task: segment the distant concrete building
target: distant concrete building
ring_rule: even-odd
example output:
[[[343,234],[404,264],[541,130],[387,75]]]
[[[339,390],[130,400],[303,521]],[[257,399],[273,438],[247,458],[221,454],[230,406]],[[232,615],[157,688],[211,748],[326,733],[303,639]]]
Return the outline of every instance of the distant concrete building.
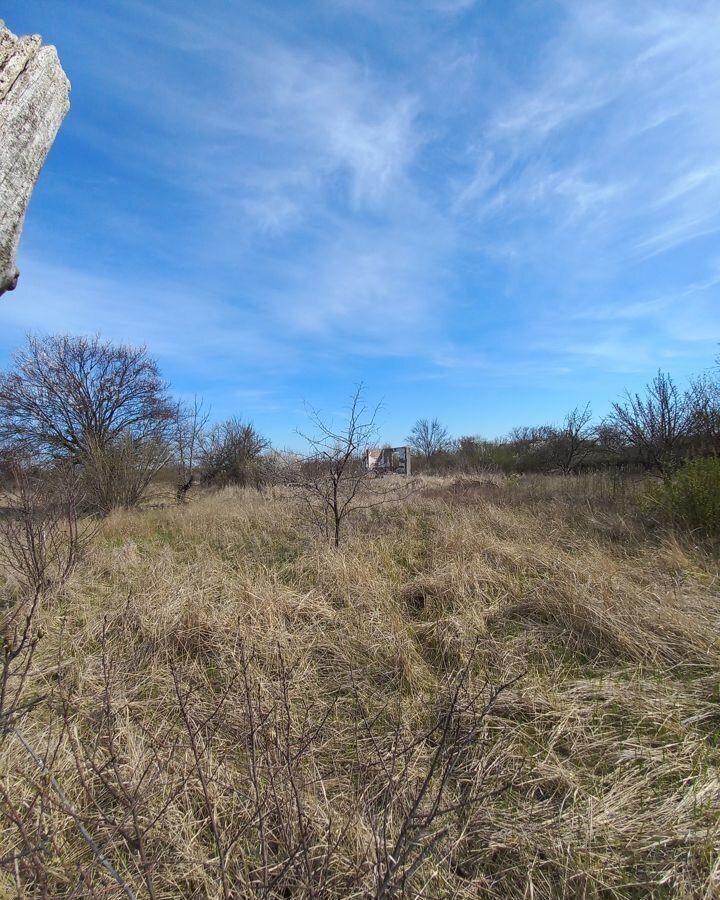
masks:
[[[409,447],[394,448],[390,447],[372,448],[367,451],[366,462],[368,470],[373,471],[380,475],[386,474],[411,475],[411,452]]]

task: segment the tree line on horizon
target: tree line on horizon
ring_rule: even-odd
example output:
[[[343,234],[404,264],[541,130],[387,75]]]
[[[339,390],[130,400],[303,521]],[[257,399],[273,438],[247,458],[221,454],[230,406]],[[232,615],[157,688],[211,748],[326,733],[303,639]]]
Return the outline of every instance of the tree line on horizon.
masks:
[[[362,386],[353,397],[349,427],[330,428],[315,413],[311,418],[315,432],[305,437],[309,448],[307,454],[278,452],[250,423],[236,416],[210,426],[208,410],[198,398],[191,403],[175,400],[155,361],[144,347],[132,347],[92,337],[61,336],[30,337],[13,358],[13,365],[0,374],[0,474],[7,478],[19,467],[51,468],[63,465],[82,477],[84,494],[96,512],[138,505],[150,483],[161,475],[172,478],[180,501],[198,481],[210,486],[255,485],[299,479],[316,484],[321,471],[337,482],[362,471],[365,451],[378,441],[374,412],[362,405]],[[505,437],[493,441],[469,435],[454,439],[438,419],[419,418],[406,439],[414,454],[414,472],[444,473],[492,470],[507,473],[572,473],[611,466],[656,473],[669,478],[688,457],[717,457],[720,453],[720,368],[693,379],[686,390],[681,390],[669,374],[659,371],[642,392],[629,393],[613,404],[610,415],[595,423],[589,405],[573,408],[560,424],[515,428]]]
[[[475,435],[452,438],[447,428],[437,419],[418,419],[406,440],[415,455],[415,470],[440,474],[491,469],[506,473],[557,473],[567,475],[590,469],[615,467],[669,476],[689,457],[719,456],[720,452],[720,368],[692,379],[687,390],[681,390],[670,374],[659,371],[642,392],[626,392],[622,399],[612,403],[610,414],[598,422],[594,421],[590,405],[578,406],[566,414],[560,425],[517,426],[505,437],[490,440]]]

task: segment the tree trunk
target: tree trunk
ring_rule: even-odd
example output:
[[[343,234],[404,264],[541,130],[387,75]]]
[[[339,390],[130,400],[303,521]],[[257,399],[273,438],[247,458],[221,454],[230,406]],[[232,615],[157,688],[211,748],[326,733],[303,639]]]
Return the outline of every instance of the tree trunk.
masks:
[[[15,288],[19,276],[15,259],[27,205],[40,171],[59,128],[69,108],[69,82],[62,68],[54,46],[42,46],[40,36],[17,37],[8,30],[0,19],[0,295]]]

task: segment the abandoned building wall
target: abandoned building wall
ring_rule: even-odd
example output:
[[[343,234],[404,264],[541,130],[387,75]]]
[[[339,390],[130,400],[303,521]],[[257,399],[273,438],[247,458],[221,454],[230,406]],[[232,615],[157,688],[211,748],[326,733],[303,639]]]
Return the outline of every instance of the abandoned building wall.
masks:
[[[394,448],[388,446],[381,448],[370,448],[366,451],[365,462],[367,469],[380,473],[406,475],[411,475],[411,449],[406,446]]]
[[[42,45],[40,36],[17,37],[0,21],[0,294],[13,290],[17,283],[16,255],[28,202],[42,166],[69,107],[70,84],[63,70],[54,47]]]

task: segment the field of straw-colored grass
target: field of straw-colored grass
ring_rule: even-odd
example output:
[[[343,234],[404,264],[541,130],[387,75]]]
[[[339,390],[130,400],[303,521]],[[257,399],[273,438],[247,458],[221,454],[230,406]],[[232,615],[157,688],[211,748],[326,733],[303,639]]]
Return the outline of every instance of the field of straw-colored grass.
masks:
[[[226,491],[196,498],[185,506],[115,514],[104,522],[89,552],[60,593],[44,600],[37,618],[41,633],[26,690],[37,701],[16,727],[0,744],[0,891],[7,897],[420,897],[425,898],[720,897],[720,601],[717,560],[708,552],[660,532],[647,535],[610,503],[540,493],[509,482],[463,485],[428,479],[407,502],[370,511],[352,522],[339,552],[325,545],[303,525],[284,491]]]

